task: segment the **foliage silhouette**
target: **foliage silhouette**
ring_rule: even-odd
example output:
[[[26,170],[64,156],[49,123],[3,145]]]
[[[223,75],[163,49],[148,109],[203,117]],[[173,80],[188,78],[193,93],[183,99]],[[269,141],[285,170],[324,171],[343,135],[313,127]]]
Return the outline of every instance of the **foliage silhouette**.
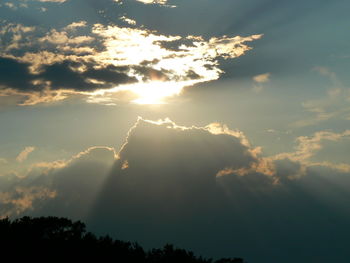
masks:
[[[239,258],[226,258],[215,261],[195,256],[192,252],[176,248],[172,245],[168,244],[160,249],[153,249],[149,251],[145,251],[141,246],[136,243],[115,240],[108,236],[97,237],[92,233],[86,231],[85,224],[79,221],[74,222],[66,218],[50,217],[41,217],[35,218],[28,217],[24,217],[12,221],[8,218],[0,219],[0,238],[1,252],[3,257],[10,256],[13,260],[20,259],[51,262],[76,259],[80,261],[85,260],[103,262],[107,261],[112,262],[165,263],[244,263],[243,259]]]

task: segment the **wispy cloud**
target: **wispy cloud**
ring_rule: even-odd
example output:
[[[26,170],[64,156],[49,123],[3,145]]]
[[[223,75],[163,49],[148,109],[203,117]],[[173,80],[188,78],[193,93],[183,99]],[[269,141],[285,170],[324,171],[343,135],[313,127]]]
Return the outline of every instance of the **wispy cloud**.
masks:
[[[264,88],[264,84],[265,84],[271,81],[270,80],[271,73],[263,73],[265,74],[260,74],[253,77],[254,84],[253,87],[253,91],[257,93],[261,92]]]
[[[162,6],[169,7],[173,8],[177,6],[168,4],[168,0],[133,0],[147,5],[153,4],[154,5],[158,5]],[[118,3],[123,3],[123,0],[113,0]]]
[[[25,149],[19,153],[17,157],[16,156],[16,160],[19,162],[22,162],[26,160],[28,158],[29,154],[33,152],[35,149],[35,147],[29,146],[30,147],[25,147]]]
[[[63,3],[67,1],[68,0],[37,0],[35,1],[42,2],[46,2],[59,3]]]
[[[322,76],[328,78],[330,86],[326,94],[322,97],[318,99],[303,101],[302,106],[307,112],[311,114],[311,117],[302,119],[295,122],[291,124],[291,126],[298,127],[302,127],[316,125],[323,122],[333,119],[344,120],[350,120],[350,108],[349,104],[350,98],[350,89],[345,87],[342,82],[339,78],[337,74],[330,69],[326,67],[322,67],[318,66],[313,68],[312,70],[318,73]]]
[[[268,158],[271,160],[275,161],[288,159],[294,162],[299,163],[300,167],[298,175],[299,176],[305,175],[308,167],[319,166],[323,167],[327,167],[343,172],[350,172],[350,163],[339,163],[323,162],[311,161],[310,159],[316,155],[323,147],[324,142],[327,141],[338,142],[345,139],[350,139],[350,130],[347,130],[341,133],[337,133],[328,131],[320,131],[315,133],[311,136],[301,136],[296,139],[297,145],[294,152],[282,153],[276,155]]]
[[[38,202],[43,201],[47,201],[47,199],[51,199],[56,197],[56,192],[44,187],[37,186],[27,187],[17,186],[14,191],[4,192],[0,192],[0,204],[3,206],[0,208],[0,212],[2,217],[9,216],[15,216],[26,211],[33,209],[33,205]]]
[[[270,79],[271,73],[263,73],[265,74],[260,74],[253,77],[254,82],[259,83],[265,83],[270,81]]]
[[[167,2],[167,0],[137,0],[135,1],[141,2],[145,4],[156,4],[165,5]]]

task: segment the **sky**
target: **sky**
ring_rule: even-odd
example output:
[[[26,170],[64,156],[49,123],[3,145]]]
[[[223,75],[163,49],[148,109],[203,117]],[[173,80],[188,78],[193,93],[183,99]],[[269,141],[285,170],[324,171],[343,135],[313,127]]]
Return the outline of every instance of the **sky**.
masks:
[[[45,215],[64,216],[85,221],[91,231],[126,240],[136,241],[146,247],[158,247],[168,242],[208,257],[243,257],[249,262],[347,262],[349,255],[348,244],[350,212],[348,201],[350,197],[350,95],[349,2],[344,0],[324,1],[242,0],[1,0],[0,5],[0,217],[40,216]]]

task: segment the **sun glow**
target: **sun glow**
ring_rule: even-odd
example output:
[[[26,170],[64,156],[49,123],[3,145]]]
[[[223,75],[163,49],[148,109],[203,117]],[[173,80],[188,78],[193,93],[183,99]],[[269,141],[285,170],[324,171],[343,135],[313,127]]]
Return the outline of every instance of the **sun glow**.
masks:
[[[179,81],[181,82],[171,81],[162,81],[158,80],[156,81],[144,82],[132,84],[121,85],[109,90],[99,90],[89,94],[90,95],[88,101],[90,103],[101,103],[107,105],[112,105],[111,102],[116,98],[120,98],[123,93],[126,100],[119,100],[119,102],[130,102],[137,104],[144,104],[142,105],[151,104],[158,105],[162,104],[166,104],[168,99],[172,97],[180,95],[184,88],[184,87],[193,85],[197,82],[195,80]]]
[[[183,88],[183,83],[179,82],[172,82],[152,81],[154,82],[142,83],[138,83],[131,86],[129,84],[126,89],[136,94],[137,98],[132,102],[139,104],[165,104],[165,99],[175,95],[179,95]]]

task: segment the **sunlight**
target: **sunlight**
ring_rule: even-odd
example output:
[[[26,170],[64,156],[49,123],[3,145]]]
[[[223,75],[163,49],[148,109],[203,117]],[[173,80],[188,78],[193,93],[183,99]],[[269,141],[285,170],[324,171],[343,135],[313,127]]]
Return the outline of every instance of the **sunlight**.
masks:
[[[149,83],[143,83],[136,85],[129,90],[137,94],[139,98],[133,101],[134,103],[141,104],[165,104],[165,98],[175,95],[178,95],[181,91],[183,86],[179,83],[175,82],[167,82],[156,81]]]
[[[195,80],[190,80],[175,82],[177,81],[166,81],[154,80],[156,81],[143,82],[132,84],[121,85],[112,89],[108,90],[100,90],[90,93],[90,98],[91,102],[95,102],[96,99],[100,99],[106,102],[110,102],[111,98],[117,94],[119,94],[122,92],[128,93],[130,98],[133,97],[132,103],[147,105],[148,104],[158,105],[156,104],[166,104],[166,99],[175,96],[180,95],[184,87],[189,86],[195,84]],[[99,101],[100,103],[103,101]]]

